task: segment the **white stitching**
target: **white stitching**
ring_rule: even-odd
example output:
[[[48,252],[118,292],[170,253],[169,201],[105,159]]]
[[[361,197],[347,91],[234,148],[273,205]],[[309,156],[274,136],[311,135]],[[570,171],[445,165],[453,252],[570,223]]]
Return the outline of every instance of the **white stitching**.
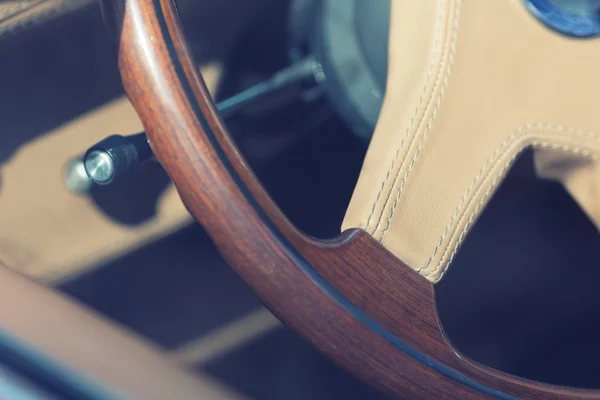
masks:
[[[405,133],[396,152],[395,156],[378,192],[365,226],[365,230],[367,230],[369,226],[377,204],[385,186],[393,169],[410,131],[412,128],[426,93],[433,70],[436,63],[434,62],[439,51],[439,44],[441,37],[442,15],[444,14],[442,8],[443,1],[439,0],[436,9],[437,16],[436,21],[436,27],[434,35],[434,39],[433,50],[425,82],[413,114],[405,131]],[[371,233],[374,234],[376,229],[377,228]]]
[[[27,10],[49,1],[49,0],[25,1],[21,0],[21,2],[14,5],[0,12],[0,22],[3,22],[13,16],[19,13]]]
[[[556,125],[546,124],[527,124],[519,128],[496,149],[490,158],[488,158],[461,200],[457,209],[453,215],[440,240],[426,266],[416,270],[419,272],[426,268],[431,262],[448,232],[451,225],[469,192],[480,178],[483,171],[489,163],[506,144],[507,142],[512,141],[504,153],[508,152],[513,144],[528,137],[536,137],[540,135],[550,138],[570,138],[569,136],[553,133],[542,133],[530,132],[523,135],[518,135],[527,129],[536,128],[549,128],[591,138],[598,141],[600,138],[592,132],[571,129]],[[464,239],[466,232],[478,213],[485,201],[500,179],[522,150],[530,146],[535,147],[550,148],[575,153],[587,158],[598,159],[598,154],[577,146],[564,145],[551,143],[540,140],[535,140],[523,144],[513,157],[505,164],[496,176],[487,190],[471,214],[467,223],[463,229],[449,259],[436,282],[442,278],[452,261],[460,245]],[[452,240],[450,240],[438,264],[434,270],[423,276],[431,277],[441,269],[443,261],[446,257]],[[494,168],[493,166],[483,180],[487,179]],[[502,155],[497,161],[501,161]]]
[[[520,153],[526,146],[525,146],[505,165],[493,182],[491,187],[487,190],[482,199],[478,204],[476,208],[471,215],[467,223],[463,229],[448,261],[438,277],[434,282],[435,284],[443,278],[460,247],[468,229],[473,222],[481,207],[492,190],[496,185],[500,177],[504,175],[509,167]],[[592,158],[594,160],[598,160],[598,155],[591,153],[585,149],[563,145],[559,145],[543,142],[533,142],[528,145],[533,147],[552,148],[575,153],[583,156]],[[433,272],[424,276],[428,277],[434,276],[435,272],[440,270],[443,258]]]
[[[548,147],[580,154],[585,157],[596,157],[598,156],[586,150],[573,146],[553,144],[537,140],[525,144],[517,151],[516,155],[509,160],[502,170],[504,170],[510,166],[516,157],[521,153],[523,149],[530,146],[541,147]],[[535,137],[538,135],[543,135],[544,137],[564,139],[570,137],[563,135],[548,133],[534,133],[530,132],[520,136],[511,135],[510,139],[515,139],[507,147],[507,149],[504,153],[508,152],[514,143],[529,137]],[[433,272],[425,275],[426,276],[432,276],[440,267],[442,262],[446,256],[450,245],[449,243],[436,268]],[[489,195],[489,192],[497,182],[495,179],[492,186],[484,196]],[[570,133],[580,134],[583,131],[578,131],[570,130]],[[494,167],[492,167],[484,179],[485,180],[489,175],[493,171]],[[493,153],[492,159],[496,155],[499,149]],[[476,213],[478,208],[483,204],[479,204],[474,213]],[[524,133],[524,129],[520,129],[520,133]],[[501,160],[502,156],[496,161],[498,162]],[[481,203],[485,202],[485,198],[480,202]],[[509,142],[506,139],[504,143]],[[463,232],[463,236],[467,232]],[[458,240],[462,242],[462,238]],[[502,172],[498,175],[502,175]]]
[[[503,148],[510,144],[518,135],[530,129],[551,129],[559,131],[564,131],[569,133],[583,136],[587,136],[594,139],[599,140],[600,138],[592,132],[588,132],[581,130],[576,130],[559,125],[547,124],[533,124],[529,123],[521,126],[517,129],[499,145],[490,157],[486,160],[470,185],[460,200],[458,205],[450,219],[450,220],[427,262],[426,265],[416,270],[418,272],[428,268],[436,255],[443,241],[448,233],[464,202],[467,198],[470,192],[481,177],[481,175],[486,169],[489,164]]]
[[[392,219],[398,204],[399,199],[405,185],[407,179],[415,163],[425,139],[432,126],[434,120],[437,115],[442,99],[444,96],[448,81],[454,62],[454,57],[456,50],[456,44],[458,35],[461,4],[461,0],[458,0],[456,4],[451,44],[448,64],[441,89],[434,109],[430,118],[427,126],[418,144],[412,159],[402,180],[399,188],[396,194],[392,208],[386,221],[386,225],[381,234],[379,241],[383,241],[385,234],[389,228]],[[383,218],[383,210],[382,215],[373,233],[375,233],[379,227]],[[396,181],[401,169],[400,167],[394,181]],[[387,200],[382,209],[385,210],[387,204]],[[429,109],[429,103],[427,107]]]

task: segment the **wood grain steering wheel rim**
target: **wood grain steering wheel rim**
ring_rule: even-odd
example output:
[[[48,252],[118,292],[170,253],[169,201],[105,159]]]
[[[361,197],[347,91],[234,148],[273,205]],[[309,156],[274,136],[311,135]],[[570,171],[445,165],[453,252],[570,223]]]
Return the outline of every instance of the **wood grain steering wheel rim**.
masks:
[[[183,35],[174,0],[103,0],[105,14],[119,30],[119,65],[126,92],[141,118],[155,154],[169,174],[190,213],[202,224],[226,259],[273,313],[332,360],[372,385],[398,398],[600,398],[600,392],[547,385],[522,379],[481,366],[460,355],[446,339],[437,316],[433,285],[401,262],[364,231],[352,230],[331,241],[318,241],[305,236],[293,227],[266,193],[237,150],[221,120],[194,62]]]

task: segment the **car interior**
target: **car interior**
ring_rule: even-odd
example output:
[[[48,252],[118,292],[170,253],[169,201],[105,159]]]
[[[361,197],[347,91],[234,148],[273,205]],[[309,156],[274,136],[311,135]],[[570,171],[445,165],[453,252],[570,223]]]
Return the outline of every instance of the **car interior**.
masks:
[[[600,58],[600,2],[593,0],[426,0],[0,0],[0,340],[0,399],[257,399],[520,398],[596,398],[600,384],[596,367],[599,356],[600,298],[597,289],[600,209],[597,74]],[[228,161],[240,179],[268,217],[248,207],[224,177]],[[278,257],[315,267],[289,284]],[[223,150],[222,161],[202,146],[211,129]],[[270,226],[270,218],[285,238],[252,223],[255,211]],[[332,254],[338,254],[352,272],[339,272]],[[189,129],[193,107],[202,129]],[[390,359],[397,348],[412,356]],[[431,377],[412,362],[434,368]],[[180,100],[184,89],[198,100]],[[299,253],[285,251],[287,240]]]

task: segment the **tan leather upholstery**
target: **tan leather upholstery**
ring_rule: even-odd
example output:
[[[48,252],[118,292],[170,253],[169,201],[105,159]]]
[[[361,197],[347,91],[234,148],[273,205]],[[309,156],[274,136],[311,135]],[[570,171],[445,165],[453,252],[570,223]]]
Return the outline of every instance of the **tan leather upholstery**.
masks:
[[[62,182],[62,171],[68,161],[80,155],[92,144],[107,136],[107,132],[121,134],[128,134],[142,130],[138,117],[127,99],[122,98],[92,111],[22,146],[12,159],[0,167],[1,184],[0,193],[0,259],[17,270],[44,281],[53,281],[68,277],[108,258],[116,257],[142,245],[151,239],[165,235],[182,226],[189,218],[175,191],[172,187],[162,195],[158,205],[157,215],[153,220],[141,226],[133,227],[116,223],[105,216],[88,196],[79,196],[70,192]],[[40,196],[43,192],[43,202]]]
[[[464,237],[519,153],[529,145],[537,148],[536,166],[540,176],[561,180],[591,217],[600,225],[600,169],[597,159],[600,152],[600,117],[598,100],[600,61],[600,39],[582,40],[569,39],[548,29],[531,16],[520,0],[424,0],[392,2],[388,88],[381,116],[342,228],[363,227],[402,260],[431,281],[438,281],[446,271]]]
[[[126,98],[122,97],[95,109],[24,144],[13,157],[0,167],[0,259],[12,268],[42,281],[55,281],[67,278],[109,259],[118,257],[160,237],[164,236],[193,221],[171,184],[158,200],[156,216],[150,221],[135,227],[120,224],[106,217],[89,197],[76,195],[67,190],[62,181],[62,170],[68,161],[81,154],[92,144],[111,134],[128,134],[141,131],[142,127],[136,112]],[[203,66],[202,70],[211,91],[217,87],[221,74],[221,67],[217,63]]]
[[[0,40],[11,36],[16,33],[39,24],[53,18],[55,18],[68,12],[73,11],[94,2],[96,0],[14,0],[10,1],[0,1]]]
[[[107,103],[105,85],[111,86],[116,72],[116,48],[103,36],[108,34],[102,25],[98,0],[0,0],[0,34],[11,32],[23,32],[20,27],[30,26],[35,21],[24,16],[37,14],[36,21],[46,15],[64,15],[64,19],[54,22],[66,22],[62,30],[46,29],[41,25],[31,41],[2,53],[5,58],[0,58],[0,76],[9,77],[0,86],[0,127],[0,259],[12,268],[44,282],[56,282],[120,256],[193,222],[172,185],[163,192],[158,202],[156,216],[142,225],[132,226],[121,224],[107,217],[89,197],[75,195],[67,190],[62,181],[63,168],[68,161],[81,154],[92,144],[111,134],[131,134],[141,131],[142,127],[136,112],[124,96]],[[221,61],[257,15],[275,4],[277,0],[177,0],[192,47],[201,49],[202,72],[210,90],[215,90],[221,81]],[[30,52],[38,52],[45,41],[60,42],[60,53],[42,52],[39,57],[29,57]],[[90,13],[78,13],[71,19],[63,13],[90,4]],[[75,55],[73,59],[44,62],[44,57],[64,58],[68,54]],[[11,35],[12,40],[0,40],[0,45],[14,43],[24,35]],[[66,78],[62,67],[75,76],[72,83]],[[60,82],[69,89],[59,90],[53,80]],[[55,118],[54,114],[70,116],[64,120]],[[80,108],[79,100],[91,108]],[[81,113],[75,119],[73,109]],[[24,63],[22,70],[14,65]],[[93,90],[100,94],[85,94]]]
[[[203,399],[240,400],[245,398],[215,381],[198,373],[187,372],[157,348],[96,315],[88,309],[70,301],[51,291],[30,281],[0,264],[0,336],[3,341],[8,338],[33,351],[61,368],[78,375],[79,381],[101,390],[107,398],[140,399]]]

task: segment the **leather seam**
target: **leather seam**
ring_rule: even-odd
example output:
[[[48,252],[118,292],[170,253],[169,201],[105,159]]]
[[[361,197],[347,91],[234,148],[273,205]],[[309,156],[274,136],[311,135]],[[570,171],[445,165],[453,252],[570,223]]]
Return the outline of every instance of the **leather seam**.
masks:
[[[598,151],[591,151],[585,147],[551,143],[540,138],[570,139],[571,137],[564,134],[548,132],[533,132],[529,129],[553,129],[590,138],[600,143],[600,137],[593,133],[550,124],[528,124],[520,127],[502,143],[486,161],[461,199],[456,209],[438,242],[426,265],[416,270],[417,273],[429,267],[450,230],[453,223],[469,194],[481,178],[482,174],[492,160],[497,159],[496,163],[482,180],[486,181],[502,158],[515,144],[524,139],[526,140],[515,153],[502,167],[469,217],[468,222],[462,230],[447,263],[443,262],[446,258],[456,231],[452,235],[438,264],[432,272],[423,275],[427,277],[431,277],[441,270],[440,276],[435,282],[439,281],[444,275],[452,261],[470,226],[489,195],[496,187],[500,178],[504,176],[510,166],[525,148],[532,147],[550,148],[577,154],[587,158],[598,159]],[[500,157],[496,157],[502,149],[505,149]],[[460,218],[458,225],[464,219],[464,213]],[[472,201],[465,205],[468,207]],[[528,138],[534,138],[530,142]]]
[[[518,151],[516,155],[512,157],[495,178],[491,185],[486,192],[481,200],[477,205],[475,209],[471,214],[467,223],[461,232],[452,252],[448,260],[443,268],[442,266],[443,257],[436,268],[436,272],[441,270],[440,275],[434,282],[435,283],[439,282],[443,277],[447,271],[465,237],[466,233],[473,222],[479,211],[489,195],[496,187],[500,178],[507,172],[508,168],[525,148],[530,147],[550,148],[582,155],[584,157],[595,160],[599,159],[597,154],[591,154],[583,148],[574,146],[563,145],[559,145],[542,141],[534,141],[525,145]],[[427,277],[434,276],[435,272],[425,275]],[[451,246],[449,242],[447,249]]]
[[[405,133],[403,137],[392,161],[391,165],[386,174],[373,204],[365,225],[365,230],[367,230],[370,224],[375,211],[375,209],[384,190],[385,184],[387,183],[402,150],[405,142],[409,135],[409,133],[413,126],[426,94],[436,62],[435,61],[440,50],[442,20],[443,12],[443,0],[438,0],[436,8],[436,26],[434,34],[433,48],[430,62],[424,84],[412,116],[405,130]],[[377,228],[376,226],[372,232],[373,236]]]
[[[54,0],[36,0],[38,1],[17,4],[12,6],[0,13],[0,22],[4,22],[22,13],[44,4],[44,3],[48,3]]]
[[[519,140],[523,133],[527,134],[526,130],[531,129],[552,129],[560,131],[566,131],[570,133],[587,136],[597,140],[600,138],[592,133],[579,130],[575,130],[558,125],[546,124],[527,124],[521,126],[517,129],[499,145],[489,158],[484,163],[476,175],[474,179],[462,197],[455,211],[451,217],[449,222],[442,234],[439,240],[427,262],[426,265],[416,270],[418,272],[428,268],[436,255],[451,227],[454,221],[472,189],[473,189],[490,163],[503,148],[510,147],[512,141]]]
[[[432,126],[441,105],[442,100],[444,96],[454,62],[454,58],[456,50],[456,46],[458,35],[460,18],[461,0],[457,0],[456,4],[456,8],[454,12],[454,20],[452,30],[452,36],[448,58],[448,62],[439,95],[437,97],[437,101],[424,132],[421,137],[414,154],[397,191],[392,207],[386,220],[386,224],[378,241],[382,242],[385,234],[388,230],[396,210],[400,196],[403,190],[408,177],[414,166],[424,142]],[[383,219],[383,214],[390,197],[389,195],[385,203],[382,211],[382,215],[373,233],[375,233],[379,228]],[[398,179],[402,166],[398,170],[394,182]],[[433,97],[432,97],[426,109],[428,109]]]
[[[434,271],[424,276],[429,277],[433,276],[436,272],[441,270],[439,278],[435,280],[435,283],[442,279],[448,269],[465,237],[467,232],[488,196],[496,187],[500,178],[505,175],[508,169],[521,152],[527,147],[542,148],[549,148],[581,155],[583,157],[597,160],[599,155],[588,151],[581,147],[555,144],[542,141],[533,141],[524,145],[506,164],[494,179],[492,183],[485,193],[483,197],[471,214],[467,223],[461,232],[452,252],[452,253],[443,267],[443,260],[447,251],[450,247],[450,242],[448,243],[447,250]]]
[[[26,9],[29,7],[33,7],[37,5],[39,3],[31,4],[24,4],[20,4],[14,5],[10,7],[2,12],[0,12],[0,22],[13,16],[15,11],[21,11]]]
[[[65,1],[55,1],[56,5],[50,7],[44,10],[36,12],[34,15],[22,21],[13,24],[0,31],[0,39],[4,38],[13,34],[20,29],[33,25],[45,19],[54,15],[59,15],[64,9]],[[28,9],[30,10],[43,4],[47,2],[40,2]],[[8,20],[9,19],[5,19],[4,22]]]

